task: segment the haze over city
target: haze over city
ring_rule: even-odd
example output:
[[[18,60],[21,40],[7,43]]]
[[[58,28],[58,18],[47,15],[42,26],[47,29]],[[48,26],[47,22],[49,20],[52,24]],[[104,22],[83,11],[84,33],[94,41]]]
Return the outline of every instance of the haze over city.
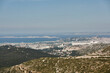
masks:
[[[108,0],[0,0],[0,33],[3,34],[30,34],[45,33],[70,32],[108,32],[110,31],[109,26],[110,28],[110,1]]]

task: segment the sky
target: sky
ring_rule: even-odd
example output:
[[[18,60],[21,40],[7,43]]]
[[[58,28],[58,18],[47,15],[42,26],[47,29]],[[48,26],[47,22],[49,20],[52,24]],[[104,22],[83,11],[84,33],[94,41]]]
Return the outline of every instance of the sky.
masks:
[[[46,33],[50,33],[67,32],[110,32],[110,0],[0,0],[0,34],[29,34]]]

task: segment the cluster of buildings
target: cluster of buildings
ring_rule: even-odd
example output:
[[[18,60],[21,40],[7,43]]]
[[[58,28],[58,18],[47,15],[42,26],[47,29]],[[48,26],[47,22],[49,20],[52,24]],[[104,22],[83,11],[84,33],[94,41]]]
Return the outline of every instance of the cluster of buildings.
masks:
[[[110,43],[110,38],[99,38],[95,37],[90,40],[76,41],[67,41],[69,42],[65,41],[60,40],[62,41],[58,40],[60,41],[54,41],[50,42],[52,41],[48,42],[44,42],[40,43],[42,42],[30,43],[1,43],[0,46],[5,45],[12,45],[18,47],[23,47],[35,49],[37,50],[38,49],[39,50],[40,48],[40,50],[52,48],[56,47],[65,49],[62,51],[66,51],[69,50],[67,51],[71,50],[69,51],[73,50],[77,50],[81,49],[77,47],[71,48],[71,46],[80,45],[88,45],[100,43]]]

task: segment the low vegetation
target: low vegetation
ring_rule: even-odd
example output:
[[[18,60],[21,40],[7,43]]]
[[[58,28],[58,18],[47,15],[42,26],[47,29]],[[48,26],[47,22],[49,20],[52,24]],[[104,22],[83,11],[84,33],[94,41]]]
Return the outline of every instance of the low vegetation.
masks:
[[[50,55],[41,51],[36,50],[28,48],[19,47],[9,46],[0,46],[0,69],[2,67],[6,67],[16,65],[26,61],[39,58],[44,57],[55,57],[57,56],[51,55]]]
[[[86,59],[88,58],[84,59],[76,59],[71,57],[71,58],[66,57],[64,58],[42,58],[29,61],[23,63],[19,65],[13,66],[9,68],[1,69],[0,73],[110,73],[110,58],[96,58]]]

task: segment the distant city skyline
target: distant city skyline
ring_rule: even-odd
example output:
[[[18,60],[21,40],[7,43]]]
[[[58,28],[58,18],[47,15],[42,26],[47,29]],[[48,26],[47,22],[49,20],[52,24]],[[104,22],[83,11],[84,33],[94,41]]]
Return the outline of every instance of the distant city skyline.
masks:
[[[70,32],[110,32],[110,0],[0,0],[0,34],[30,34],[45,33]]]

